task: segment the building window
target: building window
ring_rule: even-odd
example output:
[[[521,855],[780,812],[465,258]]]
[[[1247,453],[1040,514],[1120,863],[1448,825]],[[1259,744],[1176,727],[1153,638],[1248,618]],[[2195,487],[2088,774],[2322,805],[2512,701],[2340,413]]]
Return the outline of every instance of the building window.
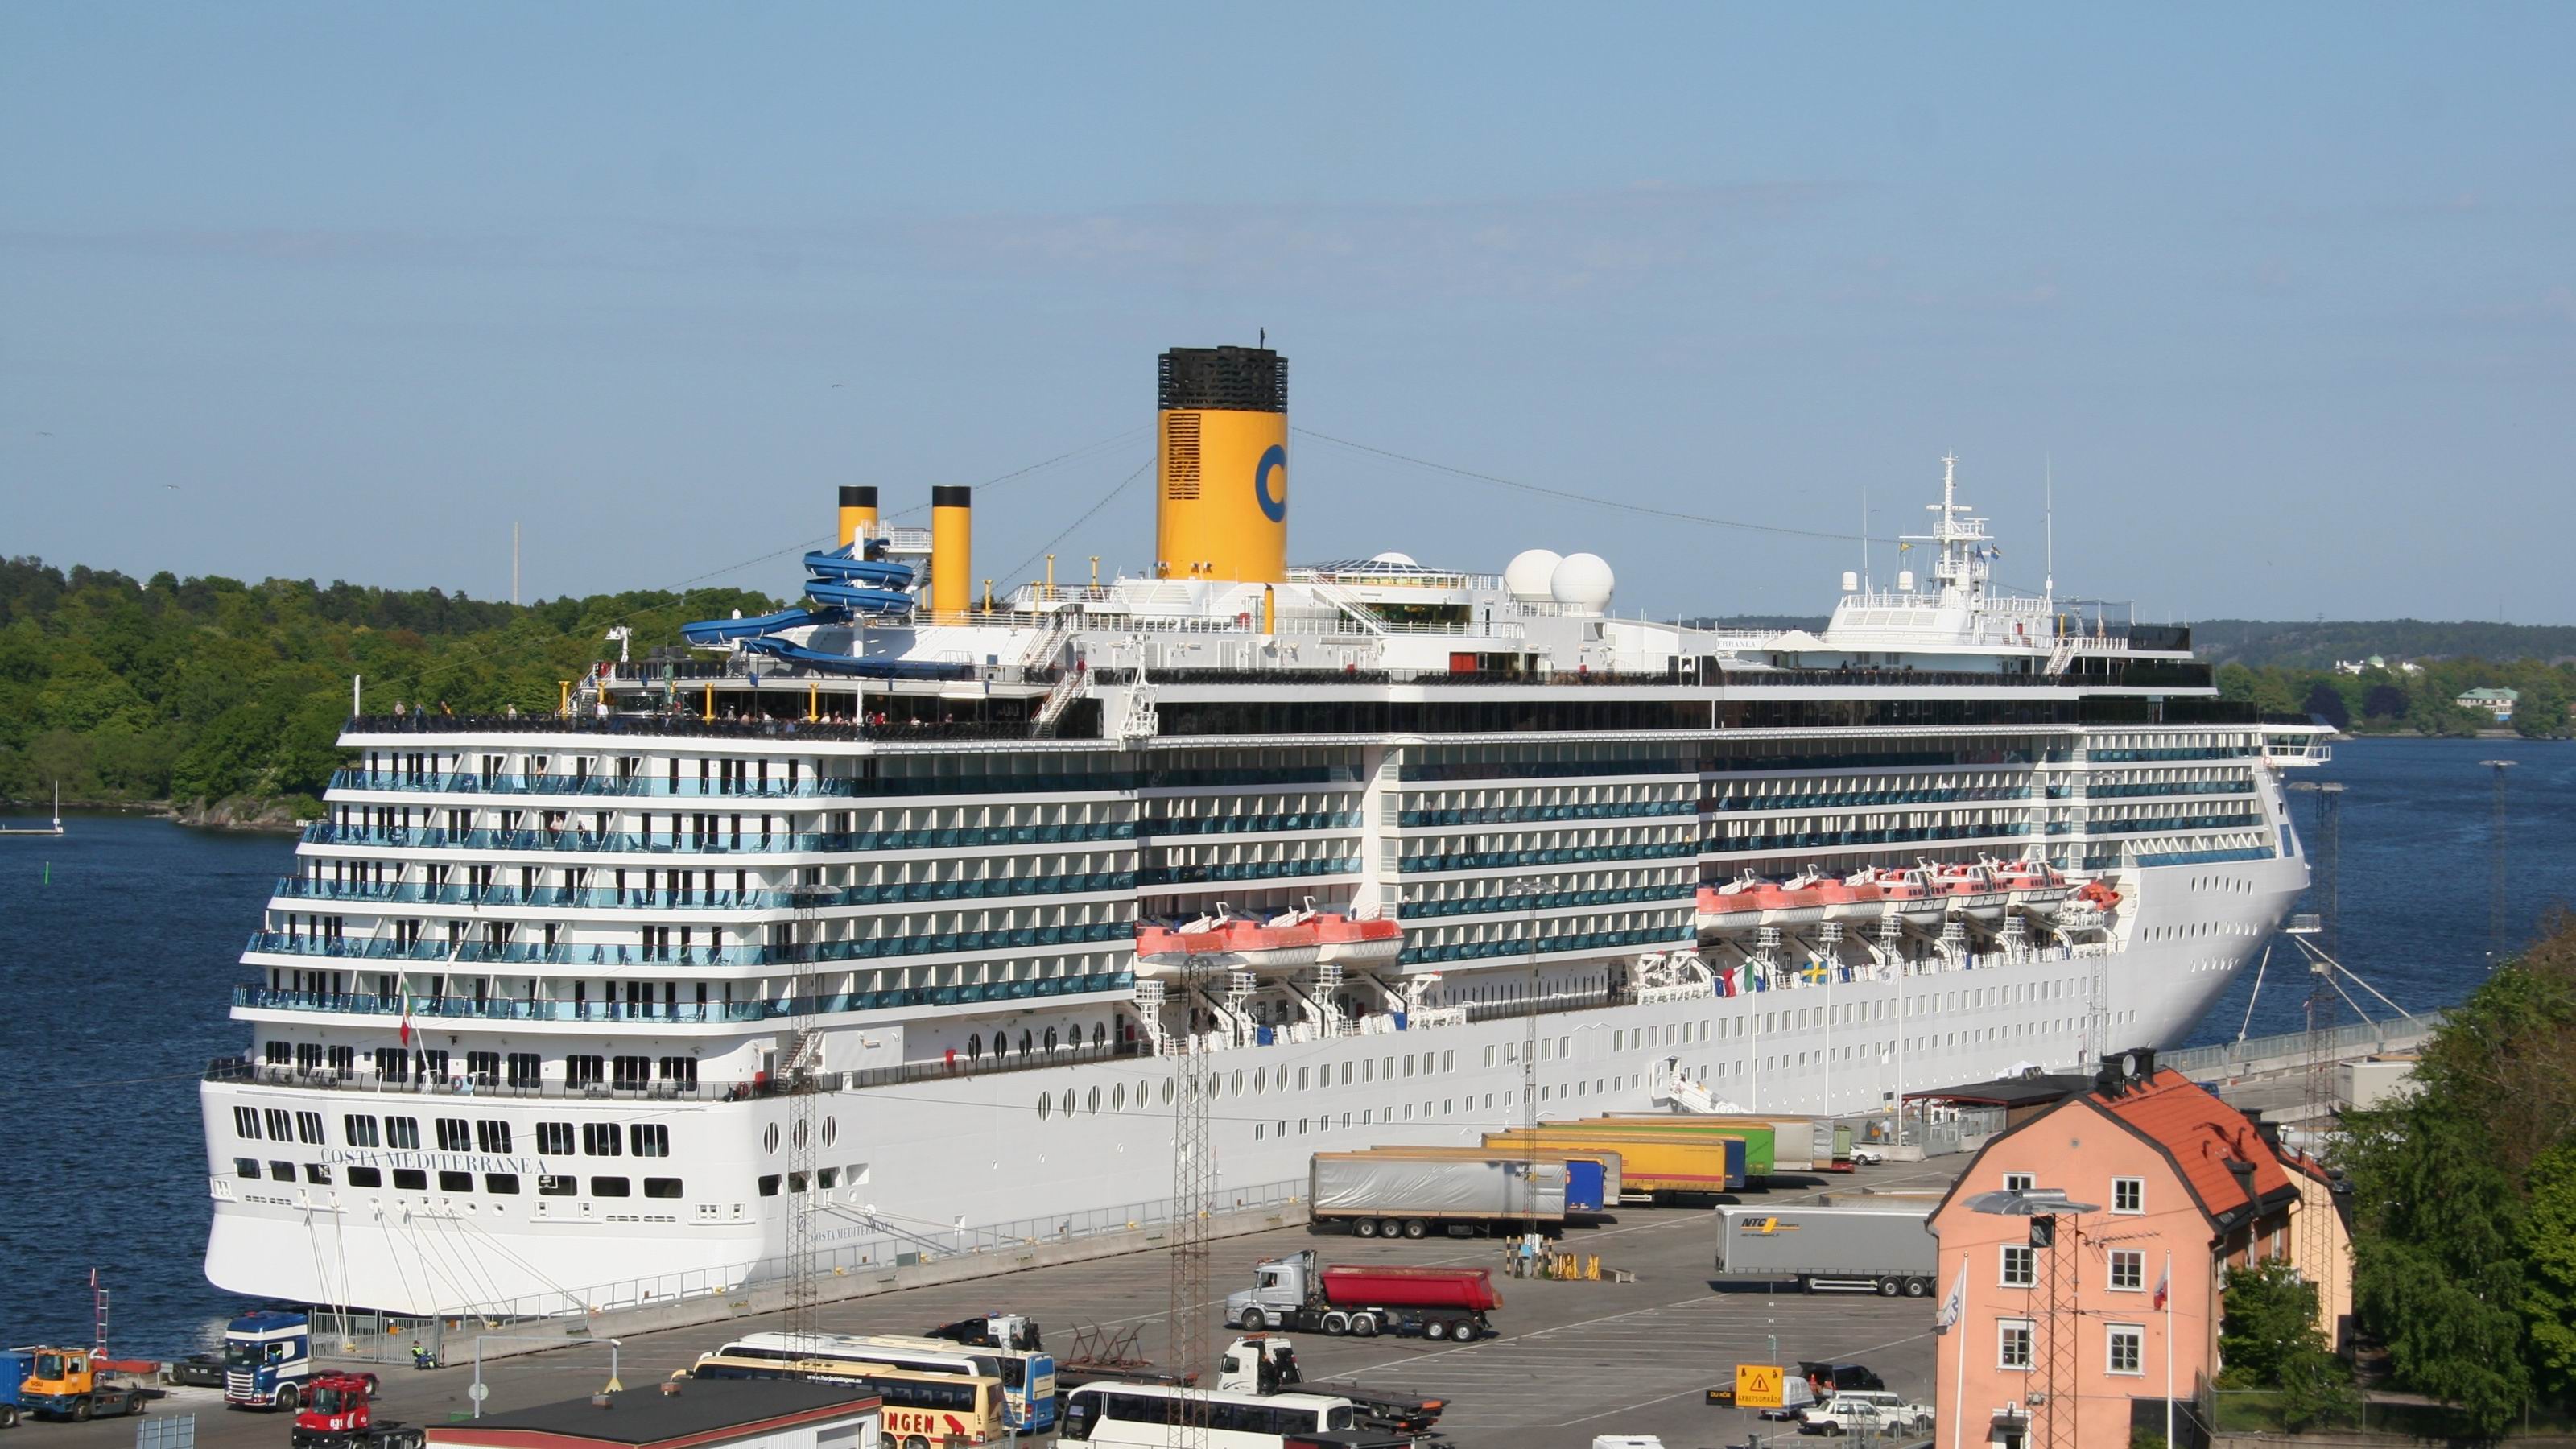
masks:
[[[2144,1182],[2142,1178],[2123,1177],[2114,1179],[2112,1185],[2112,1209],[2115,1213],[2128,1214],[2143,1214],[2143,1196]]]
[[[2035,1177],[2030,1173],[2008,1173],[2004,1175],[2003,1189],[2008,1192],[2029,1192],[2035,1185]]]
[[[2143,1341],[2143,1328],[2136,1325],[2111,1324],[2107,1331],[2106,1372],[2115,1375],[2142,1375]]]
[[[2005,1370],[2028,1371],[2032,1366],[2033,1323],[2026,1319],[2005,1319],[1998,1322],[1999,1341],[1998,1367]]]
[[[2027,1245],[2006,1245],[2001,1248],[2001,1259],[1999,1283],[2003,1286],[2028,1288],[2036,1285],[2035,1250]]]
[[[2140,1291],[2144,1288],[2143,1277],[2144,1254],[2142,1250],[2126,1250],[2114,1249],[2109,1254],[2109,1287],[2116,1290]]]

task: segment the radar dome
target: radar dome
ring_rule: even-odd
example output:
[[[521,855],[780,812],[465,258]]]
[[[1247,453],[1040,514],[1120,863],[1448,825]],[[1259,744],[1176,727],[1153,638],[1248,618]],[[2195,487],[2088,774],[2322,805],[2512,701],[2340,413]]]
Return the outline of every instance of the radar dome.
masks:
[[[1417,561],[1407,554],[1397,551],[1388,551],[1372,555],[1368,561],[1374,563],[1419,567]]]
[[[1527,550],[1516,555],[1506,567],[1503,577],[1507,593],[1519,602],[1549,602],[1553,597],[1551,591],[1553,575],[1563,558],[1552,550],[1540,548]]]
[[[1610,565],[1597,555],[1586,552],[1566,556],[1553,571],[1549,590],[1556,602],[1579,612],[1599,613],[1609,604],[1615,585],[1615,575]]]

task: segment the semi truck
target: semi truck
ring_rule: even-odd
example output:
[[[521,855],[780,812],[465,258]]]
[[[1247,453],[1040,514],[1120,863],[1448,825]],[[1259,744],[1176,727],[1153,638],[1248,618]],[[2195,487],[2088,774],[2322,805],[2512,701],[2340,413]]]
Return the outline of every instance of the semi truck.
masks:
[[[1795,1278],[1803,1291],[1873,1292],[1886,1297],[1924,1297],[1933,1290],[1937,1243],[1927,1230],[1929,1207],[1854,1208],[1850,1207],[1727,1207],[1720,1210],[1717,1271],[1734,1276]]]
[[[38,1347],[12,1351],[28,1365],[17,1387],[17,1405],[27,1416],[87,1421],[95,1417],[112,1417],[143,1413],[147,1401],[164,1396],[160,1389],[115,1380],[101,1365],[91,1349]]]
[[[1228,1295],[1227,1319],[1249,1334],[1274,1329],[1321,1332],[1329,1336],[1418,1335],[1429,1339],[1469,1341],[1496,1333],[1485,1315],[1502,1304],[1488,1269],[1321,1265],[1311,1250],[1256,1265],[1253,1287]]]
[[[326,1373],[312,1377],[307,1383],[304,1406],[297,1413],[291,1434],[291,1449],[423,1449],[425,1430],[395,1421],[377,1421],[371,1409],[379,1384],[373,1374]]]
[[[1318,1394],[1350,1400],[1362,1429],[1386,1432],[1422,1433],[1432,1429],[1446,1406],[1446,1400],[1382,1387],[1342,1382],[1310,1382],[1302,1375],[1291,1341],[1275,1335],[1254,1335],[1235,1339],[1220,1358],[1217,1391],[1265,1396],[1283,1393]]]
[[[1536,1157],[1540,1161],[1563,1162],[1567,1170],[1565,1209],[1568,1215],[1601,1213],[1616,1207],[1624,1187],[1621,1157],[1616,1150],[1571,1150],[1559,1148],[1503,1149],[1474,1146],[1417,1146],[1389,1144],[1370,1148],[1371,1153],[1401,1156],[1480,1159]]]
[[[1481,1141],[1486,1150],[1520,1151],[1534,1139],[1541,1150],[1614,1152],[1620,1155],[1623,1194],[1659,1200],[1694,1198],[1743,1190],[1749,1182],[1747,1146],[1743,1139],[1697,1134],[1600,1131],[1592,1123],[1549,1124],[1486,1134]]]
[[[1424,1157],[1356,1151],[1315,1153],[1310,1166],[1310,1217],[1318,1228],[1343,1227],[1357,1236],[1423,1237],[1436,1228],[1452,1233],[1561,1229],[1566,1215],[1567,1164],[1561,1161],[1530,1161],[1504,1154],[1470,1158]]]
[[[306,1314],[265,1309],[237,1316],[227,1324],[224,1340],[224,1401],[228,1406],[282,1409],[291,1413],[308,1394],[314,1371],[310,1349],[310,1325]]]

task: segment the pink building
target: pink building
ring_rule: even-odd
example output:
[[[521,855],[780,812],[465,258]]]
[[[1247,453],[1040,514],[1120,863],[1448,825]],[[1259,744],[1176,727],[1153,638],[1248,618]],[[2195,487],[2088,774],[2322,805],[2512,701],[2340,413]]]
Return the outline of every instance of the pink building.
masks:
[[[2155,1070],[2150,1053],[2135,1053],[2119,1075],[2107,1069],[2094,1088],[2025,1118],[1989,1143],[1933,1214],[1946,1328],[1938,1345],[1939,1444],[1944,1449],[2089,1449],[2129,1445],[2132,1425],[2163,1429],[2167,1394],[2187,1402],[2214,1372],[2223,1269],[2289,1252],[2288,1223],[2301,1191],[2249,1119],[2175,1072]]]

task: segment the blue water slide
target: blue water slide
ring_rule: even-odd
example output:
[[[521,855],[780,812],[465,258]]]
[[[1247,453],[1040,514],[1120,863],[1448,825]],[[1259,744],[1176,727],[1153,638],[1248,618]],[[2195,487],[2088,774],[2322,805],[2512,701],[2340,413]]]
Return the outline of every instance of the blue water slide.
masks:
[[[914,606],[910,594],[825,579],[809,579],[805,588],[808,598],[818,603],[865,614],[907,613]],[[909,570],[899,570],[908,576]]]
[[[893,591],[908,590],[913,580],[913,570],[904,564],[853,557],[851,549],[845,545],[842,549],[806,553],[803,562],[808,572],[822,578],[857,581]]]
[[[683,626],[684,639],[691,645],[707,646],[762,636],[808,626],[844,622],[847,615],[839,607],[831,607],[818,610],[799,608],[766,615],[695,622]]]
[[[875,658],[861,658],[812,650],[777,638],[763,637],[741,640],[743,650],[830,672],[870,678],[895,679],[950,680],[968,679],[973,676],[973,666],[964,663]]]

